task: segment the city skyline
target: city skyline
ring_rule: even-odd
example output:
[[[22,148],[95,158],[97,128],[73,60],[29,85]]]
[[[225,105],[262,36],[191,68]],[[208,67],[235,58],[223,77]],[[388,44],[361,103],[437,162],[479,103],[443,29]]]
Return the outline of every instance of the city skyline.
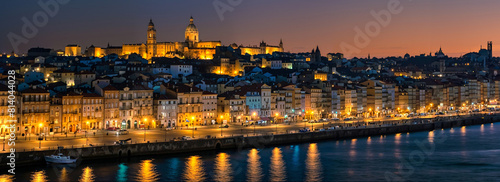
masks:
[[[69,44],[77,44],[82,46],[82,50],[86,47],[93,45],[105,47],[108,43],[112,45],[119,45],[129,43],[145,43],[145,26],[150,17],[155,21],[158,31],[158,41],[181,41],[187,18],[193,16],[201,33],[200,40],[205,41],[221,40],[223,46],[234,43],[245,45],[256,45],[263,40],[270,44],[277,45],[282,38],[286,52],[308,52],[317,45],[324,54],[331,52],[342,52],[342,42],[354,45],[355,27],[363,27],[368,23],[375,20],[370,11],[379,12],[387,8],[388,1],[382,1],[363,3],[359,1],[351,2],[330,2],[320,1],[313,3],[293,1],[278,11],[272,11],[273,7],[278,9],[281,2],[271,2],[255,15],[255,5],[261,3],[244,1],[231,5],[224,1],[214,1],[198,2],[206,6],[191,6],[186,3],[175,3],[163,2],[165,6],[150,7],[148,3],[137,5],[131,2],[116,4],[108,2],[99,7],[92,7],[93,13],[84,13],[90,7],[79,2],[71,1],[60,6],[57,14],[49,18],[47,25],[40,27],[36,36],[19,45],[19,53],[26,53],[30,47],[43,47],[62,49]],[[494,34],[499,28],[488,24],[495,16],[494,11],[486,11],[487,8],[494,7],[499,2],[491,1],[472,2],[455,0],[453,4],[426,1],[414,2],[400,1],[401,13],[392,15],[388,25],[381,28],[380,33],[372,38],[366,47],[348,57],[365,57],[369,54],[373,57],[402,56],[407,53],[413,55],[435,53],[441,46],[447,55],[455,57],[486,47],[485,41],[498,42]],[[11,32],[20,35],[23,24],[22,17],[31,18],[33,14],[43,9],[34,2],[29,4],[24,3],[11,3],[10,7],[25,7],[28,11],[14,12],[7,10],[14,18],[2,21],[11,24],[10,28],[0,30],[2,34],[7,35]],[[13,48],[7,36],[3,36],[0,50],[5,53],[10,53]],[[222,14],[215,8],[214,3],[221,7],[231,6],[232,11],[226,10]],[[481,6],[472,6],[472,3],[482,3]],[[163,7],[172,11],[158,11]],[[350,7],[348,11],[337,7]],[[345,14],[355,14],[344,19]],[[108,10],[115,5],[117,10]],[[332,10],[322,9],[333,6]],[[138,11],[131,11],[132,6]],[[471,22],[465,27],[464,22]],[[106,15],[105,19],[99,17]]]

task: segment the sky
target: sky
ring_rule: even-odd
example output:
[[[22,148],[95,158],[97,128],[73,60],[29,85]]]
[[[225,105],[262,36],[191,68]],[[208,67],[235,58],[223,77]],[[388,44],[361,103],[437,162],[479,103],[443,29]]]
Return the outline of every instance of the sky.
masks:
[[[84,49],[90,45],[101,46],[137,43],[145,43],[147,26],[151,17],[155,24],[158,42],[168,42],[183,41],[185,28],[189,23],[189,17],[193,16],[202,41],[220,40],[224,46],[233,43],[245,45],[258,45],[262,40],[271,45],[277,45],[282,38],[286,52],[307,52],[318,46],[324,56],[328,53],[341,52],[351,57],[365,57],[369,54],[373,57],[402,56],[406,53],[413,55],[435,53],[441,46],[444,53],[450,56],[459,56],[472,51],[478,51],[481,45],[485,48],[488,41],[493,41],[493,56],[500,55],[500,49],[495,49],[495,43],[500,43],[500,24],[498,24],[500,17],[500,1],[496,0],[337,0],[196,0],[175,1],[89,0],[84,1],[66,0],[66,4],[59,4],[58,12],[48,15],[39,2],[55,2],[59,0],[41,0],[37,1],[1,1],[0,6],[2,28],[0,30],[0,52],[8,53],[15,49],[19,53],[25,53],[30,47],[44,47],[62,50],[67,44],[79,44]],[[38,31],[30,34],[22,30],[26,21],[34,23],[33,17],[38,17],[39,25],[34,25]],[[371,12],[389,12],[391,19],[380,24]],[[354,41],[364,33],[368,41]],[[366,25],[372,33],[367,34]],[[45,23],[42,15],[46,15]],[[360,34],[355,29],[362,30]]]

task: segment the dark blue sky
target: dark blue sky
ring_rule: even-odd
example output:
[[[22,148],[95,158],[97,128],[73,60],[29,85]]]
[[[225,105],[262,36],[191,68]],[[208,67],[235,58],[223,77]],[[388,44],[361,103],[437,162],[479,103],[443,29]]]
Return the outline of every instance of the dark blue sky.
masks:
[[[38,33],[25,44],[18,46],[21,53],[32,47],[40,46],[61,49],[68,44],[79,44],[84,48],[91,45],[106,46],[107,43],[118,45],[125,43],[145,43],[147,23],[151,17],[156,25],[158,41],[183,41],[184,32],[191,14],[195,19],[195,23],[199,30],[201,40],[221,40],[224,45],[232,43],[247,45],[256,45],[262,40],[276,45],[282,37],[286,51],[296,52],[309,51],[318,45],[324,54],[330,52],[341,52],[341,42],[354,46],[355,26],[363,29],[368,22],[375,21],[370,14],[371,9],[377,12],[387,8],[388,0],[345,0],[341,1],[323,0],[310,0],[306,1],[292,0],[241,0],[240,5],[232,6],[225,0],[152,1],[109,0],[105,1],[93,0],[79,1],[73,0],[61,6],[59,12],[53,17],[49,18],[48,24],[40,28]],[[500,1],[494,0],[442,0],[438,1],[426,0],[413,1],[401,0],[402,13],[393,15],[387,27],[382,27],[380,33],[373,37],[368,45],[359,49],[353,56],[384,56],[395,55],[400,56],[407,52],[414,54],[436,52],[441,45],[445,53],[455,56],[471,51],[476,51],[488,41],[500,42],[498,35],[500,27],[496,22],[500,16]],[[7,37],[9,31],[20,36],[23,23],[21,18],[25,17],[31,20],[34,14],[43,9],[34,1],[3,1],[0,7],[2,27],[0,31],[0,52],[9,52],[14,49]],[[213,5],[216,1],[229,5],[233,10],[224,13],[224,20],[220,19]]]

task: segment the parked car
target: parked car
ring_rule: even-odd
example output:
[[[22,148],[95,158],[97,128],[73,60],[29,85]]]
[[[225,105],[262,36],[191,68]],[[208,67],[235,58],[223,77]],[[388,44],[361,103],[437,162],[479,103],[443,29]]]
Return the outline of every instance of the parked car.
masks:
[[[115,141],[114,144],[115,145],[122,145],[127,144],[128,141],[131,141],[131,138],[127,138],[129,139]]]
[[[226,124],[227,125],[219,126],[219,128],[228,128],[230,127]]]
[[[187,136],[183,136],[182,135],[181,140],[192,140],[192,138]]]
[[[172,127],[167,127],[166,129],[165,127],[166,131],[168,131],[172,130]]]
[[[117,127],[108,127],[107,130],[110,131],[116,131],[120,129]]]
[[[353,118],[345,118],[344,121],[348,121],[353,120]]]
[[[341,119],[337,118],[333,118],[332,121],[339,121]]]
[[[302,128],[304,129],[300,129],[299,132],[303,133],[304,132],[309,132],[310,131],[309,128]]]
[[[129,131],[127,130],[120,130],[116,133],[119,135],[125,135],[129,134]]]

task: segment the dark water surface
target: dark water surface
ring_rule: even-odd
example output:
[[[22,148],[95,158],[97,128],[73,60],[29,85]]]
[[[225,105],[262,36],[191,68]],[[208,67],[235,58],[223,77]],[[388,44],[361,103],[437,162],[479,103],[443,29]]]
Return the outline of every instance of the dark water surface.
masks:
[[[251,149],[170,156],[142,157],[119,161],[115,159],[91,161],[84,162],[77,167],[65,166],[40,166],[18,168],[16,176],[1,175],[0,180],[29,181],[376,181],[397,180],[420,181],[500,181],[500,124],[486,124],[482,125],[414,133],[404,133],[346,140],[311,143],[259,149]]]

